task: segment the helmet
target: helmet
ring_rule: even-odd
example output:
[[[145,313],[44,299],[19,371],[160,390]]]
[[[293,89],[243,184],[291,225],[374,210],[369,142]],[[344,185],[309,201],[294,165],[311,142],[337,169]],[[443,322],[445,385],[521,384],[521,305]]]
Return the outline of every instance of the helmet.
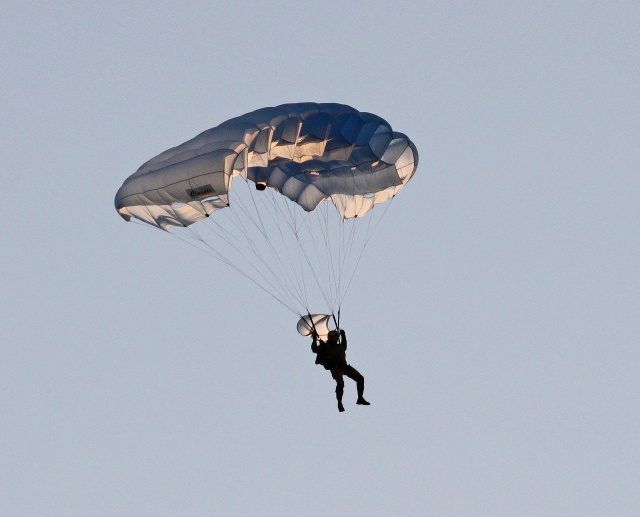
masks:
[[[338,338],[340,334],[339,331],[335,330],[331,330],[328,334],[328,338]]]

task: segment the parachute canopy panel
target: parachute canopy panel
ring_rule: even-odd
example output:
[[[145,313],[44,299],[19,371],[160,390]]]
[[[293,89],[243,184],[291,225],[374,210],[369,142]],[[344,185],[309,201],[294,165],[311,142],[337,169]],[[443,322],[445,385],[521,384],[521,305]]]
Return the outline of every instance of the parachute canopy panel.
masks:
[[[343,220],[363,216],[376,205],[391,199],[413,177],[418,161],[418,154],[414,144],[404,134],[395,132],[385,120],[373,114],[360,112],[346,105],[335,104],[296,103],[260,109],[227,121],[149,160],[127,179],[116,194],[115,207],[126,221],[133,217],[162,229],[174,226],[188,226],[209,216],[219,209],[228,206],[233,177],[238,175],[255,183],[259,189],[272,188],[310,213],[323,201],[332,200]]]

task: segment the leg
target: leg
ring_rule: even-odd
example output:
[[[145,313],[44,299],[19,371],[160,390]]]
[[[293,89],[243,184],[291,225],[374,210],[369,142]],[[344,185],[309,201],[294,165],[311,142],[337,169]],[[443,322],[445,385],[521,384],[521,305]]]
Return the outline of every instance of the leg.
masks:
[[[331,371],[332,376],[336,382],[336,398],[338,402],[338,408],[340,412],[344,412],[344,408],[342,403],[342,399],[344,391],[344,381],[342,372],[338,369],[333,368]]]
[[[370,404],[363,398],[364,384],[364,378],[356,369],[349,365],[345,365],[347,366],[342,367],[342,372],[357,383],[357,391],[358,395],[357,404],[366,405]]]

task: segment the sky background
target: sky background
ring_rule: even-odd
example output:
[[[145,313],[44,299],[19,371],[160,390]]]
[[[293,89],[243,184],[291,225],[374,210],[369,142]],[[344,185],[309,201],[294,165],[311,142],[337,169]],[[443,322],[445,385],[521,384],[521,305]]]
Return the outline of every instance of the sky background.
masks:
[[[636,516],[640,510],[639,375],[640,309],[639,245],[640,149],[640,5],[635,2],[134,2],[19,2],[0,2],[0,172],[5,214],[0,221],[0,515],[28,516],[327,515],[543,516]],[[336,411],[333,379],[314,359],[291,314],[232,270],[162,232],[123,222],[112,205],[116,190],[145,160],[227,119],[264,106],[300,101],[337,102],[378,114],[415,141],[421,160],[415,176],[390,207],[366,254],[342,311],[342,322],[349,335],[349,361],[364,374],[370,407],[355,406],[355,385],[347,379],[344,414]]]

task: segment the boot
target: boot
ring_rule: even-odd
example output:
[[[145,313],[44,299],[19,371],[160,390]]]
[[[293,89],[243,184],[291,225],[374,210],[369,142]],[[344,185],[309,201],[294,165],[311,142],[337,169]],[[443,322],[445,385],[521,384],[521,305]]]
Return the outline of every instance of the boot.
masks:
[[[369,405],[371,404],[367,401],[361,396],[357,398],[356,404],[361,405]]]

